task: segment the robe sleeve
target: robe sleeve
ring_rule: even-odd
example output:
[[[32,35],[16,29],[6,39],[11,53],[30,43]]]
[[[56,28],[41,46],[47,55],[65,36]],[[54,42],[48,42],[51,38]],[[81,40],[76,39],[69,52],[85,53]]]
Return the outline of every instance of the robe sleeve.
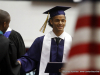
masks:
[[[31,47],[29,49],[25,54],[24,56],[23,56],[19,59],[18,59],[21,63],[21,71],[22,73],[29,72],[37,68],[38,64],[40,60],[41,52],[41,43],[42,43],[40,39],[41,38],[37,38],[33,43]]]
[[[8,67],[5,68],[8,68],[9,72],[10,72],[12,73],[8,75],[20,75],[20,66],[18,62],[17,61],[17,53],[16,55],[17,50],[14,44],[12,43],[14,42],[10,42],[9,45],[9,49],[8,53],[6,57],[6,62],[7,60],[6,64],[7,62]]]

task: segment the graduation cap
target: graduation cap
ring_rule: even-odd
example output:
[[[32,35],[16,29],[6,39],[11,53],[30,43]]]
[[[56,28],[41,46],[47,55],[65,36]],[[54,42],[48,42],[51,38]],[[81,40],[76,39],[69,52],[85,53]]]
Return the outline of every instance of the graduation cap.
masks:
[[[59,6],[56,6],[44,12],[43,14],[48,14],[47,17],[46,21],[45,22],[41,28],[40,31],[42,31],[44,33],[47,23],[49,17],[49,13],[51,18],[52,17],[59,15],[65,15],[65,12],[64,11],[72,7]]]

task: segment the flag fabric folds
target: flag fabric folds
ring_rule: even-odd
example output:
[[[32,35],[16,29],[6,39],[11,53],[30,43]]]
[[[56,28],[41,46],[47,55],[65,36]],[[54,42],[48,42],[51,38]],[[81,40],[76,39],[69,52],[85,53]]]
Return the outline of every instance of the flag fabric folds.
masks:
[[[72,45],[71,49],[69,53],[67,65],[66,63],[65,68],[63,71],[64,74],[67,75],[100,75],[100,0],[86,0],[82,2],[79,5],[79,14],[75,28],[75,32],[73,38]]]

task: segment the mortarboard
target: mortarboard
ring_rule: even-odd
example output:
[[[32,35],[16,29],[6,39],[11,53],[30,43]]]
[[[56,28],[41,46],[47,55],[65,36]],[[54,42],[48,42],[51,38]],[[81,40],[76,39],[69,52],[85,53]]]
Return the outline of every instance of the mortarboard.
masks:
[[[43,14],[48,14],[47,17],[46,21],[45,22],[41,28],[40,31],[44,30],[43,31],[43,33],[44,33],[47,23],[49,17],[49,13],[51,18],[52,17],[59,15],[65,15],[65,12],[64,11],[72,7],[59,6],[56,6],[44,12]]]

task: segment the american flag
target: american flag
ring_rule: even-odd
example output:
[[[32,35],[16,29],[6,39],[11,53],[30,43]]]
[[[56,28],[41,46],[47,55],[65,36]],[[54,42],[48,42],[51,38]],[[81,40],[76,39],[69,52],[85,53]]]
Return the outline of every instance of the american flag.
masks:
[[[81,2],[78,7],[79,7],[79,14],[75,28],[75,32],[73,37],[72,46],[69,53],[67,65],[66,63],[65,68],[63,71],[64,74],[65,72],[65,75],[100,75],[100,0],[86,0],[82,2]]]

